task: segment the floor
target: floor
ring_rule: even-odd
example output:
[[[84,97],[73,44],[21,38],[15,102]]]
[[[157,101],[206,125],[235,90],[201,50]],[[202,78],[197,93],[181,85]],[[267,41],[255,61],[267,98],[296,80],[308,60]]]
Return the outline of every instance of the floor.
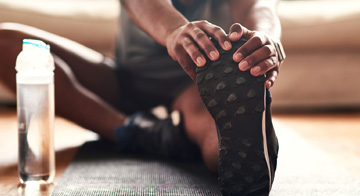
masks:
[[[308,141],[320,148],[346,168],[358,176],[360,176],[360,111],[356,112],[345,113],[321,114],[282,114],[274,115],[277,122],[286,125],[296,132]]]
[[[50,194],[54,186],[42,187],[40,190],[29,187],[25,188],[19,185],[19,181],[17,163],[17,122],[16,111],[13,109],[0,108],[0,153],[2,157],[0,160],[0,196],[44,196],[50,195]],[[82,128],[62,118],[56,117],[55,122],[55,131],[54,136],[55,140],[56,160],[56,174],[54,182],[57,182],[76,153],[79,146],[81,146],[85,141],[97,139],[97,135]]]
[[[315,145],[332,157],[339,165],[344,167],[352,173],[360,177],[360,110],[359,112],[343,113],[319,113],[297,114],[293,113],[289,114],[274,114],[274,121],[275,127],[289,127],[311,144]],[[19,185],[19,180],[17,170],[17,122],[15,109],[10,108],[0,108],[0,153],[2,157],[0,160],[0,196],[7,195],[35,196],[39,195],[43,196],[50,195],[53,186],[44,187],[34,190],[27,187],[25,188]],[[83,129],[64,119],[57,117],[55,121],[56,172],[55,185],[61,177],[66,168],[76,153],[78,147],[84,142],[88,140],[93,140],[97,138],[96,134]]]

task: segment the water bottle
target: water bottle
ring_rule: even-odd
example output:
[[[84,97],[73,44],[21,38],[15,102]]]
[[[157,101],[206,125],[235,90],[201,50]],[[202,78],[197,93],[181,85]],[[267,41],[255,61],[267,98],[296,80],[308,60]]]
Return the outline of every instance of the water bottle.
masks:
[[[22,50],[17,58],[16,62],[17,102],[18,124],[18,140],[19,144],[18,165],[20,180],[21,184],[48,184],[52,183],[55,175],[55,157],[53,133],[54,119],[54,60],[50,52],[50,47],[43,42],[38,40],[28,39],[24,39]]]

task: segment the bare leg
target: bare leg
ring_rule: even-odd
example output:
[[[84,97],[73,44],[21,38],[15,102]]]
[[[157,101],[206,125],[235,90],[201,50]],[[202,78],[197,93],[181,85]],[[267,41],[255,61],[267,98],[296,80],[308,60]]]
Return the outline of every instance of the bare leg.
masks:
[[[0,82],[4,83],[9,89],[16,93],[15,68],[14,70],[16,58],[21,49],[22,40],[25,38],[39,39],[49,44],[54,55],[56,67],[55,72],[55,108],[56,114],[64,117],[86,128],[97,132],[104,137],[110,140],[115,140],[112,133],[115,127],[123,123],[125,116],[117,111],[111,106],[116,106],[119,95],[119,91],[117,79],[114,71],[112,68],[113,62],[105,58],[100,54],[81,45],[69,40],[41,30],[23,25],[10,23],[0,24]]]
[[[218,140],[215,123],[213,119],[204,105],[200,97],[196,86],[192,85],[183,92],[175,101],[172,109],[182,111],[184,118],[185,129],[188,136],[192,141],[200,147],[202,153],[203,159],[208,168],[215,172],[216,170],[217,172],[219,151],[218,144]]]

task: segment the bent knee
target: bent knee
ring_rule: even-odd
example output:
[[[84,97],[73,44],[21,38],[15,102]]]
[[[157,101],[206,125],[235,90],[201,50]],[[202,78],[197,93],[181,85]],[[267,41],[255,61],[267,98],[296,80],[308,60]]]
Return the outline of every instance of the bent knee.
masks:
[[[21,39],[22,36],[26,34],[27,30],[27,29],[31,28],[29,26],[17,23],[0,23],[0,39],[2,40],[11,41],[14,39]]]
[[[5,22],[1,23],[0,24],[0,29],[1,31],[16,32],[24,32],[24,33],[29,31],[31,29],[36,29],[36,28],[23,24],[19,23]]]
[[[22,45],[22,40],[25,39],[39,39],[42,37],[46,37],[46,35],[50,33],[48,33],[44,31],[37,28],[22,24],[18,23],[11,23],[8,22],[4,23],[0,23],[0,44],[5,43],[7,43],[9,47],[10,46],[16,45]]]
[[[23,39],[27,38],[28,39],[34,38],[28,34],[27,35],[27,30],[28,26],[15,23],[0,23],[0,49],[5,50],[9,53],[10,52],[12,53],[7,55],[11,58],[16,57],[19,52],[21,51]]]

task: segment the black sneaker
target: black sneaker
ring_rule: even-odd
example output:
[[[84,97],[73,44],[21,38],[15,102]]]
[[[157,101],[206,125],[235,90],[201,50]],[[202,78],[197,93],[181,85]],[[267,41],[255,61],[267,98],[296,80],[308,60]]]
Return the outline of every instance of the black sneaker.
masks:
[[[216,61],[207,60],[207,64],[203,67],[196,67],[196,81],[201,98],[215,121],[217,126],[219,143],[218,180],[221,191],[225,196],[234,195],[268,195],[270,191],[273,179],[274,167],[273,160],[269,156],[265,117],[265,109],[266,105],[265,94],[266,89],[264,84],[265,80],[265,76],[253,77],[249,71],[240,71],[238,67],[238,63],[234,62],[232,57],[237,48],[244,44],[246,41],[242,39],[234,43],[231,51],[224,51],[215,41],[214,44],[218,49],[220,53],[220,58]]]
[[[182,117],[180,114],[180,122],[178,125],[174,125],[171,117],[164,119],[160,119],[150,112],[140,112],[131,116],[128,125],[118,127],[115,131],[115,134],[118,139],[119,150],[124,151],[146,153],[172,159],[192,159],[200,156],[200,149],[188,139],[184,130]]]

